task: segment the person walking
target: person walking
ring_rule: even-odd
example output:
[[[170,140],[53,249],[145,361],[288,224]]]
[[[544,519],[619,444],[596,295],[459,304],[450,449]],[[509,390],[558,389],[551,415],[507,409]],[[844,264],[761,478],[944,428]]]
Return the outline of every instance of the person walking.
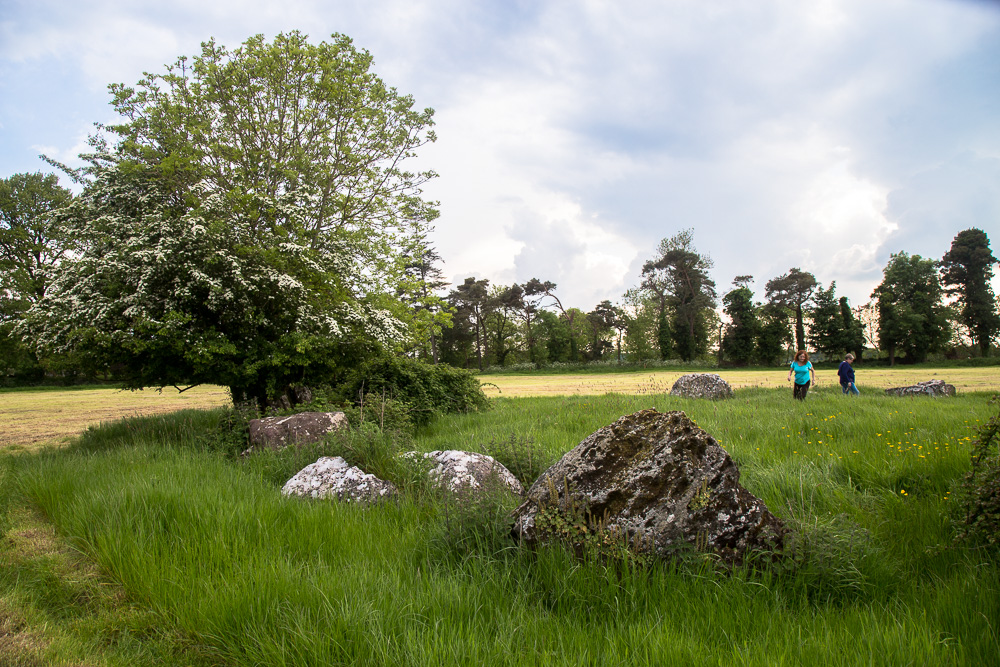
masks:
[[[855,358],[853,354],[848,353],[838,369],[838,373],[843,394],[856,396],[860,394],[855,382],[855,371],[852,364]]]
[[[794,375],[793,398],[804,401],[811,383],[815,383],[815,373],[808,354],[805,350],[799,350],[790,366],[788,378],[791,381]]]

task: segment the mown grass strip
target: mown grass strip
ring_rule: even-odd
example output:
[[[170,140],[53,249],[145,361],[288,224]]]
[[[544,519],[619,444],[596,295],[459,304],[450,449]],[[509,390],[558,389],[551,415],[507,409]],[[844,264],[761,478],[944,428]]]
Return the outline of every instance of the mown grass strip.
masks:
[[[218,664],[216,651],[208,645],[198,645],[163,623],[162,615],[135,602],[120,584],[107,576],[90,560],[57,535],[53,525],[17,491],[16,477],[27,459],[0,456],[0,665],[15,667],[40,667],[54,665],[132,666],[145,665],[209,666]]]

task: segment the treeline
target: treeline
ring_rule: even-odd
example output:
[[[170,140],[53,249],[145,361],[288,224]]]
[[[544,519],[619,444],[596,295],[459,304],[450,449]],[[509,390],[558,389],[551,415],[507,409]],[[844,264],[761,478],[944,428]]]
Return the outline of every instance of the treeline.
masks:
[[[940,261],[902,252],[892,255],[869,302],[853,307],[845,296],[837,296],[835,280],[824,287],[813,274],[795,267],[765,282],[763,301],[755,298],[752,275],[737,275],[721,298],[708,270],[714,267],[711,258],[695,249],[691,229],[660,242],[656,255],[644,264],[639,285],[625,292],[616,304],[606,299],[589,312],[562,303],[555,283],[534,278],[522,284],[504,285],[471,276],[452,289],[433,307],[451,318],[411,345],[407,352],[424,359],[469,368],[597,362],[638,363],[672,359],[735,366],[784,364],[798,348],[836,359],[850,351],[860,360],[877,355],[891,363],[920,363],[936,352],[951,357],[988,356],[1000,330],[996,300],[990,286],[995,259],[985,232],[976,228],[960,232]],[[427,290],[442,294],[446,285],[435,253],[427,254],[417,273]],[[413,303],[415,313],[427,306]]]
[[[507,286],[471,276],[453,287],[443,278],[442,259],[422,235],[409,246],[395,293],[404,306],[407,331],[399,347],[404,355],[470,369],[594,362],[633,363],[673,360],[735,366],[784,364],[795,349],[807,349],[833,359],[851,351],[859,360],[878,354],[892,364],[922,362],[935,352],[951,356],[989,356],[1000,329],[996,300],[990,285],[995,259],[986,232],[973,228],[960,232],[939,261],[902,252],[892,255],[869,302],[853,307],[846,297],[837,295],[835,281],[822,286],[813,274],[795,267],[765,282],[762,300],[753,292],[753,276],[738,275],[722,296],[710,274],[712,259],[695,248],[692,229],[661,241],[654,256],[644,263],[639,284],[625,292],[615,304],[607,299],[588,312],[563,303],[555,283],[537,278]],[[17,325],[26,311],[45,297],[49,276],[73,247],[54,214],[74,200],[71,192],[59,185],[55,175],[19,174],[0,180],[0,251],[4,277],[0,294],[0,368],[7,384],[37,384],[47,380],[63,382],[115,378],[115,368],[73,350],[42,355]]]

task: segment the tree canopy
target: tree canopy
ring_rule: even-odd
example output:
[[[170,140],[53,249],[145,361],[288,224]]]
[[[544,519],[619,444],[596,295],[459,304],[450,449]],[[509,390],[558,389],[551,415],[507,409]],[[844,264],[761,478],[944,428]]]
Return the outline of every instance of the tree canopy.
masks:
[[[714,265],[710,257],[700,253],[693,247],[693,230],[688,229],[660,242],[655,259],[646,262],[643,268],[644,286],[653,293],[653,286],[662,291],[654,294],[657,298],[664,299],[673,310],[673,320],[670,332],[674,347],[681,359],[687,361],[706,351],[708,345],[706,315],[716,304],[715,282],[709,277],[709,271]],[[658,341],[664,340],[662,319],[658,329]]]
[[[791,268],[788,272],[769,281],[765,287],[765,293],[769,303],[787,310],[793,314],[795,322],[795,341],[797,350],[805,349],[805,334],[803,310],[811,298],[814,291],[818,284],[815,276],[811,273],[802,271],[798,268]]]
[[[883,280],[873,293],[872,298],[877,300],[879,323],[878,328],[879,344],[889,355],[890,365],[895,363],[897,351],[903,351],[909,363],[925,361],[929,352],[937,351],[949,336],[947,310],[941,303],[942,290],[933,260],[901,252],[892,255],[883,273]]]
[[[59,214],[79,251],[60,265],[45,297],[30,310],[27,324],[42,350],[78,349],[113,367],[127,387],[212,383],[229,386],[235,400],[265,402],[282,394],[291,384],[326,379],[359,350],[392,346],[403,333],[396,289],[406,268],[408,240],[424,232],[437,213],[433,203],[422,200],[419,186],[435,174],[407,172],[404,166],[420,146],[433,139],[431,110],[414,111],[412,98],[399,94],[370,71],[372,57],[340,34],[315,46],[296,31],[267,42],[257,35],[232,52],[210,40],[194,59],[181,58],[161,74],[148,74],[134,86],[112,85],[114,107],[125,119],[94,137],[86,168],[71,172],[85,183],[82,194]]]
[[[22,311],[44,296],[50,273],[68,249],[68,241],[53,214],[73,197],[71,192],[58,184],[58,178],[53,174],[44,175],[38,172],[17,174],[0,180],[0,320]]]
[[[734,280],[734,288],[723,296],[724,311],[730,319],[720,343],[725,361],[732,364],[743,366],[749,364],[757,358],[758,346],[757,342],[761,329],[757,308],[753,301],[753,293],[748,285],[753,279],[749,276],[741,276]]]
[[[1000,330],[1000,323],[995,296],[990,285],[993,274],[993,267],[998,261],[990,250],[988,237],[984,231],[974,228],[961,232],[955,237],[950,248],[941,261],[941,275],[946,294],[957,297],[960,321],[968,330],[983,356],[988,356],[990,343]]]

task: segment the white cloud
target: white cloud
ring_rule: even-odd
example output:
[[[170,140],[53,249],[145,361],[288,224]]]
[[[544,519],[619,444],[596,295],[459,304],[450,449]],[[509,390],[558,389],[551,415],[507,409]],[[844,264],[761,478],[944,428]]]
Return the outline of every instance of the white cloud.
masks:
[[[638,268],[661,238],[693,226],[697,246],[714,257],[720,290],[737,274],[754,273],[758,284],[798,265],[857,301],[867,298],[890,251],[904,249],[940,257],[959,228],[990,225],[993,160],[1000,154],[1000,90],[995,84],[1000,53],[1000,11],[988,3],[935,0],[838,0],[732,3],[571,0],[469,3],[462,0],[291,0],[283,3],[179,0],[166,6],[110,0],[83,5],[41,0],[21,5],[0,23],[0,81],[16,106],[0,101],[0,151],[10,171],[19,171],[28,146],[46,145],[53,156],[68,157],[81,146],[81,123],[108,118],[106,83],[136,81],[143,70],[158,70],[211,36],[232,48],[252,34],[301,29],[317,41],[340,31],[374,54],[376,71],[422,106],[436,107],[440,141],[421,153],[421,162],[442,174],[426,191],[443,203],[435,239],[449,275],[487,277],[498,283],[536,277],[557,282],[570,303],[586,308],[638,281]],[[59,106],[73,110],[64,127],[57,127]],[[27,78],[52,76],[43,88]],[[30,126],[31,115],[46,126]]]

